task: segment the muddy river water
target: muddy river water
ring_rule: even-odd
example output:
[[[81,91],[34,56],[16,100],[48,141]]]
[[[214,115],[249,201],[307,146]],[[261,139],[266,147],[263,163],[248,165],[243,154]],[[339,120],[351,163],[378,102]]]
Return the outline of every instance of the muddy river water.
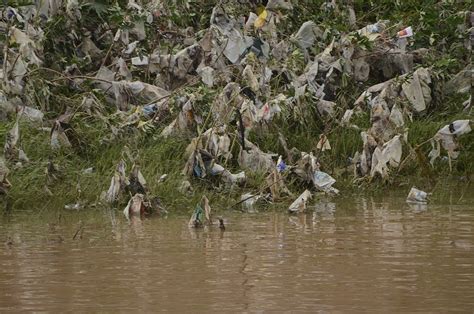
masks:
[[[299,216],[290,216],[282,209],[268,209],[257,213],[223,212],[227,230],[222,231],[217,227],[195,230],[187,228],[189,210],[163,218],[156,217],[128,224],[118,212],[115,218],[106,212],[96,209],[74,212],[63,210],[38,212],[33,210],[0,216],[0,312],[23,311],[71,311],[218,312],[294,311],[353,312],[369,311],[376,312],[474,312],[474,196],[472,192],[452,191],[426,206],[410,206],[405,201],[406,191],[370,197],[350,197],[315,201],[310,212]]]

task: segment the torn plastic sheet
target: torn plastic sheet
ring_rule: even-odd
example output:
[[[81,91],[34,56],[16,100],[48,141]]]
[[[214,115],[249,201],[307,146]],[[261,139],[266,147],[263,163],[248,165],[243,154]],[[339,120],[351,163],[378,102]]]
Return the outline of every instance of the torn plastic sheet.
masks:
[[[319,163],[311,151],[309,154],[305,152],[301,152],[301,157],[297,162],[295,166],[292,170],[295,174],[297,174],[300,178],[306,182],[312,182],[313,178],[313,174],[317,171],[319,171]]]
[[[377,39],[385,29],[386,25],[385,21],[380,21],[376,23],[368,25],[361,29],[357,31],[359,35],[367,37],[370,41],[373,41]]]
[[[236,108],[240,107],[244,100],[240,93],[241,89],[238,83],[232,82],[227,84],[219,95],[215,98],[214,103],[214,108],[213,115],[216,120],[223,124],[228,124]]]
[[[312,196],[311,192],[309,190],[305,190],[289,207],[289,209],[288,209],[290,213],[302,213],[306,211],[307,207],[307,202]]]
[[[360,95],[354,103],[354,107],[359,106],[364,103],[369,103],[372,107],[376,104],[383,101],[388,104],[395,104],[398,99],[402,100],[402,101],[406,99],[411,105],[412,111],[421,112],[425,110],[431,103],[431,90],[430,86],[431,82],[431,76],[429,70],[426,68],[419,68],[410,76],[405,74],[396,79],[391,79],[387,81],[374,85],[370,87]]]
[[[41,123],[43,120],[44,115],[43,112],[37,109],[31,107],[25,106],[20,106],[18,109],[18,113],[20,116],[20,118],[22,118],[28,121],[32,122]]]
[[[203,149],[200,149],[195,151],[190,155],[182,172],[184,175],[193,176],[200,178],[204,178],[208,176],[216,176],[220,177],[223,182],[228,185],[238,185],[244,183],[246,179],[246,176],[244,170],[236,174],[233,174],[225,168],[216,162],[211,154]]]
[[[134,164],[130,173],[127,187],[128,191],[132,192],[132,194],[138,193],[142,194],[146,194],[148,192],[147,183],[143,175],[140,170],[140,168],[138,165]]]
[[[62,147],[64,147],[68,148],[72,146],[66,133],[66,131],[63,127],[60,121],[56,120],[51,130],[50,141],[51,148],[54,150],[58,150]]]
[[[143,194],[134,194],[136,195],[132,196],[124,210],[123,213],[127,219],[128,220],[130,220],[130,217],[134,216],[138,216],[140,217],[144,215],[145,213],[146,207],[145,203],[144,196]]]
[[[334,116],[335,113],[336,103],[331,101],[327,101],[322,99],[318,101],[317,105],[317,109],[320,115],[324,117],[330,117]]]
[[[374,151],[377,146],[377,142],[375,140],[373,136],[362,130],[361,136],[363,143],[363,148],[362,152],[359,156],[357,172],[360,176],[364,176],[368,173],[372,166],[372,155]],[[356,160],[355,156],[353,160]]]
[[[188,226],[196,228],[202,227],[205,225],[210,225],[212,224],[211,215],[211,207],[210,207],[208,198],[205,196],[203,196],[200,201],[196,206],[194,211],[189,221]]]
[[[144,66],[149,64],[149,60],[148,56],[136,56],[138,57],[134,57],[131,59],[132,65],[139,66]]]
[[[194,125],[202,123],[202,120],[200,116],[196,115],[195,111],[193,107],[193,104],[195,100],[195,96],[191,95],[187,101],[183,104],[181,110],[178,115],[176,119],[170,124],[161,132],[161,136],[166,138],[172,135],[179,134],[181,132],[193,130],[192,129]]]
[[[19,149],[18,152],[18,159],[20,162],[27,163],[30,161],[26,154],[23,150],[24,149]]]
[[[131,82],[125,81],[113,81],[111,90],[114,96],[116,105],[118,109],[123,110],[128,110],[130,100],[130,95],[142,100],[147,103],[154,102],[164,101],[170,94],[169,92],[157,86],[156,86],[138,81]],[[105,90],[109,90],[108,86]]]
[[[395,104],[392,108],[390,114],[389,119],[393,125],[397,128],[401,128],[405,125],[403,115],[400,109],[399,108],[398,104]]]
[[[0,195],[2,194],[6,194],[8,189],[12,186],[11,185],[7,178],[9,173],[9,170],[6,164],[4,157],[0,155]]]
[[[83,40],[79,47],[81,51],[84,55],[88,56],[93,60],[94,60],[98,59],[102,52],[88,36],[83,38]]]
[[[221,37],[219,39],[220,43],[216,43],[220,50],[222,50],[225,57],[229,59],[230,62],[237,63],[246,50],[251,47],[253,43],[253,39],[249,36],[245,36],[235,27],[236,21],[230,18],[223,10],[220,6],[215,6],[211,16],[211,26],[217,29],[221,33]]]
[[[264,153],[259,147],[245,139],[245,144],[246,148],[245,150],[241,148],[239,155],[238,162],[240,166],[244,169],[249,169],[255,172],[261,172],[266,173],[275,167],[272,158],[275,154]]]
[[[125,173],[126,169],[124,168],[126,167],[125,163],[122,159],[118,164],[116,168],[115,172],[111,179],[111,182],[109,188],[101,198],[106,202],[111,203],[117,201],[119,197],[121,192],[125,190],[126,186],[130,185]]]
[[[6,134],[6,138],[4,148],[4,156],[8,159],[12,159],[16,158],[17,152],[18,151],[17,144],[20,138],[19,125],[18,120],[17,120],[10,131]]]
[[[369,133],[378,139],[382,139],[383,141],[387,141],[393,136],[394,132],[393,128],[391,127],[389,118],[390,116],[390,110],[388,109],[388,105],[385,100],[381,99],[377,96],[371,103],[372,106],[371,111],[371,117],[372,125],[370,129],[369,128]]]
[[[428,193],[425,192],[414,187],[412,187],[411,190],[410,190],[406,200],[409,203],[415,203],[426,204],[427,202]]]
[[[124,59],[123,58],[119,58],[117,61],[117,64],[119,69],[119,73],[124,79],[128,81],[132,80],[132,74],[129,69]],[[133,59],[132,62],[133,64]]]
[[[429,85],[431,84],[431,78],[429,72],[426,68],[420,68],[413,73],[413,77],[408,81],[403,83],[402,86],[403,93],[410,102],[412,104],[412,108],[417,112],[423,111],[428,107],[431,102],[431,89]]]
[[[445,90],[447,94],[454,93],[469,93],[472,88],[472,79],[474,70],[471,63],[471,65],[469,65],[454,76],[451,80],[447,82]]]
[[[33,40],[25,33],[13,26],[10,30],[12,40],[16,42],[19,46],[19,51],[23,58],[26,58],[29,62],[39,66],[43,63],[36,54],[35,49],[38,48]]]
[[[227,159],[231,158],[232,156],[230,153],[230,144],[231,146],[230,138],[226,131],[226,125],[221,127],[214,127],[207,130],[199,136],[192,139],[190,144],[186,147],[186,156],[190,156],[196,149],[202,149],[206,151],[211,154],[214,158],[223,157]]]
[[[259,84],[257,79],[254,74],[251,66],[249,65],[247,65],[242,72],[243,80],[244,78],[246,83],[256,94],[259,90]]]
[[[208,87],[212,87],[214,84],[214,79],[215,81],[214,74],[215,76],[215,71],[212,67],[208,66],[206,66],[197,71],[200,76],[201,76],[202,82],[208,86]]]
[[[273,200],[277,200],[281,198],[282,194],[283,195],[291,196],[292,194],[286,186],[282,175],[278,167],[279,164],[277,162],[277,167],[272,170],[270,174],[266,177],[266,185],[269,187],[271,195]]]
[[[268,122],[272,120],[275,115],[281,112],[281,108],[278,104],[279,100],[272,100],[272,101],[265,103],[261,108],[257,110],[256,122],[262,121],[266,121]]]
[[[395,135],[391,140],[387,142],[381,147],[377,146],[374,151],[372,157],[371,176],[373,177],[376,173],[380,174],[382,178],[388,177],[388,166],[394,167],[398,167],[401,159],[402,153],[402,144],[400,139],[400,135]]]
[[[266,7],[267,10],[274,10],[278,9],[291,10],[293,9],[293,7],[290,0],[268,0]]]
[[[296,41],[301,48],[305,50],[313,46],[317,38],[322,38],[323,33],[321,29],[312,21],[305,21],[301,26],[296,34],[292,36],[292,40]]]
[[[327,150],[331,150],[331,146],[329,142],[329,140],[326,135],[322,134],[320,134],[319,140],[316,146],[316,149],[323,151],[323,152]]]
[[[437,132],[433,138],[432,145],[432,149],[429,155],[432,165],[436,159],[436,158],[440,156],[440,142],[444,149],[448,152],[448,156],[453,159],[457,158],[459,154],[457,150],[458,146],[457,140],[456,138],[471,131],[470,120],[457,120],[447,125],[446,125]]]

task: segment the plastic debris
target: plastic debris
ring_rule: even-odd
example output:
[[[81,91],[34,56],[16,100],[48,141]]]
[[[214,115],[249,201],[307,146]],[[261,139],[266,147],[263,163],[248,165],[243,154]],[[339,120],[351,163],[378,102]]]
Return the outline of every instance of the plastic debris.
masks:
[[[406,201],[409,203],[413,203],[426,204],[427,202],[428,193],[425,192],[414,187],[412,187],[407,197]]]
[[[188,224],[190,227],[197,228],[203,227],[203,226],[212,224],[211,213],[211,207],[210,207],[208,198],[206,196],[202,196],[201,201],[197,204],[195,209],[190,219]]]
[[[398,167],[401,160],[402,152],[402,146],[399,134],[392,139],[383,145],[382,147],[378,146],[375,149],[372,156],[372,161],[371,174],[372,178],[376,173],[380,174],[382,178],[386,178],[388,176],[389,166],[394,167]]]
[[[288,210],[289,210],[290,213],[302,213],[306,211],[307,207],[307,202],[312,196],[311,192],[309,190],[305,190],[290,206]]]
[[[326,173],[321,171],[315,171],[314,174],[313,178],[313,182],[316,188],[322,191],[327,193],[338,194],[339,190],[336,189],[331,186],[336,182],[336,180]]]
[[[366,178],[372,185],[377,176],[387,181],[394,168],[413,162],[413,154],[430,142],[433,148],[428,156],[432,165],[446,150],[449,163],[461,153],[460,137],[471,131],[472,96],[468,99],[472,83],[472,66],[467,62],[468,40],[463,41],[466,49],[459,49],[459,36],[469,29],[468,24],[457,25],[456,32],[427,31],[433,20],[432,14],[421,14],[423,27],[416,23],[401,29],[400,21],[380,20],[364,25],[370,18],[356,11],[366,6],[352,1],[296,2],[285,0],[219,2],[211,9],[195,1],[186,1],[186,9],[182,13],[176,1],[141,2],[134,0],[119,4],[108,10],[94,4],[69,1],[43,0],[34,5],[17,5],[0,9],[3,19],[0,24],[7,40],[0,43],[2,54],[0,70],[0,121],[14,127],[5,131],[6,139],[0,166],[0,190],[5,194],[10,184],[6,178],[27,163],[32,150],[24,139],[48,130],[51,150],[44,156],[37,152],[28,167],[47,162],[45,195],[55,195],[48,185],[70,177],[56,158],[68,153],[88,160],[89,169],[76,169],[86,181],[102,176],[104,168],[89,160],[97,151],[131,141],[136,153],[124,150],[111,177],[105,178],[101,201],[122,207],[128,201],[126,216],[142,215],[144,211],[162,210],[161,200],[149,191],[157,184],[177,190],[187,196],[203,181],[217,190],[233,189],[238,185],[255,190],[241,196],[253,196],[241,205],[249,211],[259,198],[277,201],[310,186],[290,207],[290,211],[303,211],[312,192],[339,193],[333,186],[339,176],[354,173],[355,178]],[[462,107],[455,115],[461,119],[447,125],[413,149],[407,140],[420,118],[437,114],[454,93],[462,93]],[[146,182],[138,163],[151,162],[149,158],[140,158],[141,151],[165,147],[154,151],[159,163],[164,152],[185,162],[180,180],[171,171],[169,178],[157,171]],[[207,197],[197,207],[192,226],[210,224]],[[463,14],[448,1],[445,5],[451,23]],[[356,153],[349,136],[355,132],[361,133],[362,145]],[[300,139],[308,134],[320,134],[315,143],[302,143]],[[309,9],[308,21],[298,21],[301,11]],[[100,16],[100,23],[91,23],[90,13]],[[460,66],[465,68],[452,77],[452,69]],[[342,19],[346,21],[347,27],[334,27]],[[193,10],[197,13],[186,17],[179,14]],[[416,42],[414,30],[418,30],[422,41]],[[262,175],[265,179],[259,187],[254,185]],[[446,17],[439,15],[437,19],[446,25]],[[379,17],[399,15],[375,13]],[[79,202],[66,207],[75,209]],[[450,115],[452,110],[445,110],[443,114]],[[419,48],[425,41],[429,46]],[[330,174],[320,170],[331,169]]]
[[[327,139],[326,135],[322,134],[321,134],[319,138],[319,140],[317,144],[316,149],[323,151],[323,152],[327,150],[331,150],[331,146],[328,139]]]
[[[413,36],[413,30],[411,26],[409,27],[407,27],[398,32],[397,34],[399,38],[404,38]]]
[[[241,196],[240,200],[242,203],[242,210],[249,213],[253,213],[257,212],[254,206],[256,203],[260,198],[260,196],[258,195],[254,195],[250,193],[246,193]]]
[[[458,145],[456,138],[471,131],[470,120],[457,120],[440,129],[433,138],[431,142],[432,144],[432,149],[429,154],[430,160],[432,164],[440,155],[440,143],[443,148],[447,151],[449,158],[455,159],[459,156]]]
[[[6,165],[5,158],[4,160],[3,156],[0,156],[0,195],[2,194],[6,194],[11,185],[7,178],[10,171]]]
[[[12,159],[16,158],[18,150],[17,145],[18,142],[20,137],[18,120],[17,120],[12,128],[7,134],[5,143],[4,148],[4,154],[7,159]]]
[[[280,155],[277,162],[277,169],[279,173],[284,172],[287,168],[287,166],[284,161],[281,155]]]
[[[143,194],[135,194],[129,201],[123,212],[125,216],[129,221],[132,216],[136,216],[141,217],[145,214],[146,205],[145,207],[144,196]]]
[[[72,204],[66,204],[64,207],[64,209],[69,210],[76,210],[76,211],[80,210],[84,208],[84,205],[80,203],[74,203]]]

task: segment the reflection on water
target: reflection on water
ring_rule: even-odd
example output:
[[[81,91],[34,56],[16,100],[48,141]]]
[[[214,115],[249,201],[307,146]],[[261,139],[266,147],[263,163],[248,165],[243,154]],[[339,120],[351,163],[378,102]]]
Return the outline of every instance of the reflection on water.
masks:
[[[224,213],[227,227],[223,233],[217,226],[200,231],[187,228],[188,216],[173,216],[163,219],[133,220],[130,225],[119,217],[114,218],[110,213],[62,213],[51,217],[20,213],[0,220],[0,258],[0,311],[25,310],[47,311],[94,310],[201,312],[209,311],[320,310],[396,312],[401,311],[432,311],[441,312],[457,310],[470,312],[474,311],[474,208],[467,202],[417,207],[406,204],[403,197],[323,200],[317,202],[310,213],[298,216],[289,216],[284,212],[261,212],[257,214]]]

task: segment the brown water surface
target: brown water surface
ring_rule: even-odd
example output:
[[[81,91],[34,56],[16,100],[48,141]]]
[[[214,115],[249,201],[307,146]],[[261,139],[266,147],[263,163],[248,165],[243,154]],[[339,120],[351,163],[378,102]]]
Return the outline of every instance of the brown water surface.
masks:
[[[431,203],[427,207],[406,205],[403,193],[381,197],[341,198],[316,202],[310,213],[299,216],[289,216],[286,212],[278,210],[247,214],[235,212],[222,212],[228,228],[223,232],[217,227],[200,230],[189,229],[187,225],[188,215],[171,215],[166,218],[152,218],[127,224],[120,214],[112,220],[110,214],[99,210],[38,212],[28,211],[2,216],[0,223],[0,311],[153,311],[189,312],[294,311],[371,311],[380,312],[423,311],[436,312],[459,311],[473,313],[474,306],[474,196],[453,197]]]

